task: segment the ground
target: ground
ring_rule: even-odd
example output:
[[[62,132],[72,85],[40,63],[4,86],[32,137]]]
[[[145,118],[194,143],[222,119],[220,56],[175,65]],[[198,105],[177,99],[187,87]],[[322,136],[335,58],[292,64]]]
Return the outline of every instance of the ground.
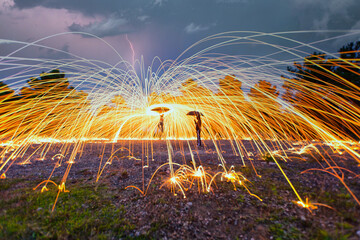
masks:
[[[359,164],[348,154],[335,152],[327,145],[317,142],[301,154],[295,152],[304,148],[305,143],[282,144],[288,155],[287,163],[280,157],[275,157],[301,197],[315,203],[326,204],[310,211],[296,204],[298,198],[270,155],[263,153],[278,149],[275,142],[267,141],[267,145],[272,146],[261,154],[256,148],[256,142],[245,140],[237,142],[248,152],[242,154],[243,158],[234,152],[236,145],[224,140],[216,142],[228,168],[232,166],[247,179],[244,183],[253,196],[243,186],[229,182],[219,174],[211,186],[210,192],[202,192],[201,184],[196,183],[189,189],[184,191],[186,199],[178,187],[175,194],[171,192],[170,171],[168,165],[159,169],[150,183],[150,178],[157,168],[169,160],[168,146],[171,145],[171,160],[176,163],[192,165],[188,141],[159,141],[121,141],[117,143],[86,143],[71,168],[64,188],[70,192],[61,192],[54,210],[52,210],[59,189],[53,184],[47,184],[48,191],[41,192],[43,185],[33,190],[40,182],[47,179],[57,163],[56,158],[52,159],[60,151],[64,144],[42,145],[50,148],[46,156],[40,156],[42,148],[30,156],[41,145],[33,144],[21,158],[17,158],[6,174],[6,179],[0,179],[0,239],[196,239],[360,239],[360,207],[338,178],[321,171],[303,171],[327,166],[326,161],[351,171],[356,174],[343,170],[345,183],[356,197],[360,197]],[[204,141],[204,146],[198,149],[195,141],[189,141],[190,145],[193,149],[194,161],[212,175],[223,171],[215,146],[211,141]],[[68,153],[63,161],[54,171],[51,180],[59,185],[68,165],[67,161],[74,144],[68,144]],[[98,181],[97,175],[104,165],[105,167]],[[145,197],[136,187],[142,191],[148,187]],[[29,158],[28,164],[19,164]],[[98,167],[102,158],[101,168]],[[105,164],[110,159],[109,164]]]

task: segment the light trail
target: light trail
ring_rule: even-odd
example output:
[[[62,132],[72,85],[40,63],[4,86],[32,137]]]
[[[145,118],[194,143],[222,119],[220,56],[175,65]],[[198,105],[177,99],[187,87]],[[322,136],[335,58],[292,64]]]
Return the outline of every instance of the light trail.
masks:
[[[98,60],[88,59],[69,53],[69,59],[46,59],[21,57],[24,49],[41,47],[55,51],[66,53],[41,43],[46,40],[73,33],[61,33],[37,40],[31,43],[7,40],[6,44],[21,45],[16,50],[5,56],[0,56],[0,72],[8,86],[0,87],[0,179],[6,179],[10,167],[20,159],[22,164],[29,164],[33,158],[55,160],[56,164],[47,180],[37,186],[44,184],[42,191],[47,190],[47,183],[53,183],[59,188],[54,207],[61,192],[66,192],[65,184],[72,166],[80,159],[85,145],[91,143],[113,143],[110,157],[106,158],[103,151],[100,158],[96,181],[100,180],[105,168],[110,166],[118,151],[129,151],[127,159],[141,161],[141,172],[150,167],[154,158],[153,141],[158,140],[159,114],[151,110],[155,108],[167,108],[163,115],[164,129],[160,136],[167,145],[168,163],[160,166],[155,172],[147,186],[143,179],[143,186],[129,186],[146,195],[151,181],[160,168],[169,168],[169,177],[160,187],[168,186],[173,194],[180,193],[185,198],[187,193],[193,186],[197,186],[199,193],[212,191],[216,183],[223,180],[233,185],[235,190],[242,186],[250,195],[262,201],[261,197],[251,193],[244,174],[227,165],[227,154],[221,147],[220,140],[228,141],[233,154],[243,166],[249,164],[260,179],[253,163],[256,159],[253,152],[246,149],[242,140],[249,139],[255,151],[271,158],[294,193],[295,203],[311,211],[325,204],[304,202],[279,162],[291,160],[291,153],[305,161],[304,155],[316,152],[320,157],[318,170],[329,174],[340,181],[359,205],[359,200],[344,180],[344,175],[353,173],[341,168],[331,154],[347,155],[351,160],[360,164],[360,144],[353,139],[360,138],[360,108],[353,102],[360,102],[359,87],[347,79],[329,70],[333,68],[342,68],[358,75],[360,58],[342,59],[335,53],[327,52],[316,46],[326,40],[304,44],[295,39],[298,34],[306,34],[312,31],[275,33],[239,32],[222,33],[207,37],[188,48],[175,60],[161,61],[157,56],[150,67],[145,68],[143,60],[135,60],[135,52],[132,44],[126,35],[132,54],[132,63],[125,61],[111,45],[98,38],[99,43],[109,47],[119,58],[119,63],[112,65]],[[209,170],[195,158],[189,141],[196,139],[193,116],[186,115],[193,110],[202,113],[202,139],[211,140],[215,149],[205,153],[217,155],[222,170],[215,172]],[[326,61],[319,56],[305,61],[315,73],[309,77],[315,81],[297,81],[285,68],[295,62],[301,62],[310,51],[320,51],[333,58]],[[188,151],[183,147],[180,154],[187,158],[185,152],[190,151],[191,165],[175,163],[172,139],[187,142]],[[226,54],[227,47],[242,48],[249,46],[268,49],[263,56]],[[56,184],[51,179],[54,172],[61,164],[67,164],[60,183]],[[143,147],[142,157],[132,155],[134,140],[140,140]],[[331,31],[338,36],[328,40],[340,39],[350,35],[360,35],[360,31],[345,32]],[[129,148],[113,148],[118,141],[128,141]],[[51,145],[61,145],[59,152],[49,157]],[[285,99],[287,91],[299,98],[300,102]],[[331,153],[319,150],[324,146],[331,148]],[[324,76],[332,80],[333,84],[322,81]],[[140,74],[135,71],[135,67],[139,67]],[[15,94],[10,88],[17,89]],[[24,79],[31,79],[25,84]],[[193,53],[195,48],[201,50]]]

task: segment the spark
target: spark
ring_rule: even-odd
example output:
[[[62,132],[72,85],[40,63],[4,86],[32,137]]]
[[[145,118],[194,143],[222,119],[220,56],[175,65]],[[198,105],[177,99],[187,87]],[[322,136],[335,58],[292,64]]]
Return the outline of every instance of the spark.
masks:
[[[301,201],[292,201],[296,204],[301,207],[306,208],[309,212],[313,213],[313,209],[314,210],[318,209],[318,205],[319,206],[325,207],[330,209],[335,210],[335,209],[325,204],[317,203],[311,203],[307,197],[305,202]]]
[[[178,183],[178,178],[174,176],[175,177],[171,177],[170,180],[172,184],[174,184]]]
[[[320,85],[314,82],[304,82],[300,84],[282,69],[292,61],[301,61],[306,53],[301,50],[313,45],[300,42],[289,37],[292,33],[272,33],[231,32],[216,34],[200,41],[173,61],[161,61],[157,56],[150,67],[145,68],[143,60],[139,61],[139,72],[135,71],[135,52],[133,44],[126,35],[132,54],[131,63],[124,60],[109,43],[94,36],[101,44],[105,44],[119,56],[119,64],[113,65],[97,60],[90,60],[68,52],[69,58],[56,60],[27,58],[23,52],[25,48],[42,48],[62,52],[42,43],[67,33],[58,34],[30,43],[9,40],[9,44],[24,44],[6,56],[0,56],[0,72],[10,87],[19,90],[19,94],[0,88],[0,180],[12,175],[6,174],[13,164],[30,164],[33,160],[54,161],[54,167],[40,192],[47,191],[47,183],[56,184],[58,193],[53,209],[60,193],[66,192],[65,183],[72,167],[76,167],[75,161],[83,159],[85,144],[102,143],[96,180],[100,180],[106,168],[113,167],[112,161],[135,160],[143,177],[142,186],[129,185],[127,189],[136,189],[145,196],[159,169],[166,167],[169,173],[160,188],[165,186],[176,196],[179,192],[185,199],[188,190],[198,187],[199,192],[211,192],[220,180],[233,185],[235,191],[244,189],[252,196],[262,200],[250,190],[251,183],[242,172],[227,164],[228,155],[234,156],[243,166],[249,165],[260,179],[253,162],[259,160],[259,153],[268,153],[297,198],[296,204],[312,211],[323,205],[303,200],[282,167],[294,155],[305,162],[305,155],[317,154],[320,158],[318,171],[323,171],[338,179],[349,192],[355,201],[360,204],[358,199],[344,180],[345,170],[338,167],[334,155],[360,163],[360,143],[352,140],[349,133],[358,136],[360,112],[357,106],[350,101],[359,102],[359,88],[350,81],[334,74],[330,76],[333,82],[348,86],[345,92],[335,85]],[[145,172],[151,171],[155,152],[153,145],[158,139],[159,113],[154,108],[168,108],[163,114],[164,128],[160,141],[166,141],[168,161],[154,172],[149,182],[145,183]],[[224,54],[220,49],[243,44],[254,44],[272,48],[273,53],[259,57]],[[209,140],[214,144],[214,148],[192,149],[189,142],[197,138],[193,117],[186,114],[194,110],[202,114],[202,139]],[[277,86],[285,84],[302,96],[302,103],[289,103],[279,96]],[[203,164],[202,154],[217,155],[220,170],[213,172]],[[347,65],[358,70],[359,59],[346,60],[335,58],[327,63],[335,68]],[[185,163],[191,158],[190,165],[173,162],[175,154],[173,148],[181,140],[188,144],[188,152],[183,147],[179,152]],[[59,184],[50,181],[51,177],[65,161],[66,169]],[[267,38],[287,41],[291,47],[274,45],[263,40]],[[143,149],[139,152],[134,152],[134,140],[140,140]],[[54,77],[54,69],[62,69],[55,72],[58,77],[46,83],[41,83],[43,79]],[[274,58],[281,53],[289,59],[281,60]],[[38,77],[32,78],[39,69],[46,70]],[[230,150],[222,148],[224,140],[231,146]],[[316,66],[321,67],[318,60],[307,60]],[[109,157],[106,153],[109,145],[113,146]],[[245,146],[244,141],[249,141],[251,148]],[[337,54],[324,51],[331,57]],[[53,148],[60,146],[53,156]],[[70,74],[70,79],[65,78],[64,74]],[[23,79],[30,79],[25,85]],[[242,89],[252,89],[249,93]]]
[[[48,188],[45,186],[43,186],[41,190],[41,193],[45,191],[48,191]]]

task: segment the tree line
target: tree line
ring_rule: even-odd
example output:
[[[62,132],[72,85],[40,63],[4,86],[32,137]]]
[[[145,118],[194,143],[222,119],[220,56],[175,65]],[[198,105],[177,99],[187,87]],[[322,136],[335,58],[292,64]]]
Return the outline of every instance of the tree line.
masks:
[[[281,76],[283,82],[281,94],[277,87],[265,79],[257,82],[250,90],[246,97],[242,89],[242,82],[235,76],[229,75],[219,80],[218,92],[213,92],[192,79],[185,81],[180,88],[182,95],[176,97],[169,95],[151,93],[149,97],[149,104],[163,103],[174,103],[192,106],[209,110],[213,116],[209,116],[211,124],[208,129],[209,134],[220,138],[249,137],[253,139],[262,138],[299,139],[319,138],[324,139],[323,133],[313,129],[320,128],[327,132],[345,139],[360,139],[359,131],[360,101],[359,93],[360,83],[360,41],[350,43],[340,48],[336,57],[317,52],[305,57],[302,62],[295,62],[287,68],[290,77]],[[79,129],[89,132],[95,132],[101,135],[97,137],[111,137],[117,129],[114,117],[130,111],[127,107],[124,99],[120,96],[116,96],[112,101],[115,107],[105,105],[98,109],[96,114],[84,113],[90,109],[90,105],[87,94],[72,87],[65,74],[57,68],[38,77],[29,79],[26,86],[16,93],[4,83],[0,81],[0,133],[3,139],[10,139],[19,135],[27,136],[35,133],[39,135],[57,137],[75,137],[80,134]]]
[[[2,139],[11,139],[20,135],[24,138],[29,135],[33,134],[45,136],[52,136],[61,135],[62,129],[72,129],[74,121],[79,121],[81,117],[81,110],[85,104],[89,104],[87,100],[87,94],[82,91],[77,91],[70,84],[64,73],[56,69],[46,73],[42,72],[38,78],[33,77],[27,81],[27,85],[22,87],[17,94],[5,84],[0,81],[0,133]]]
[[[351,139],[360,140],[359,132],[360,100],[359,94],[360,86],[360,41],[349,43],[340,48],[338,52],[338,57],[329,56],[325,53],[317,52],[305,57],[303,62],[294,62],[293,66],[289,66],[286,70],[294,77],[290,78],[283,77],[284,83],[282,87],[284,88],[283,100],[291,104],[295,109],[322,124],[322,126],[334,134],[346,136]]]

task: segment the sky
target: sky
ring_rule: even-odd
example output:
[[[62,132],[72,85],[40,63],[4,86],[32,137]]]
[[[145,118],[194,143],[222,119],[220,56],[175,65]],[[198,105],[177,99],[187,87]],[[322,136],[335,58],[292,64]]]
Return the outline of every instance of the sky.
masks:
[[[132,52],[126,37],[132,42],[136,59],[142,55],[149,60],[158,55],[161,59],[173,59],[193,43],[213,34],[228,31],[243,31],[276,32],[307,30],[343,30],[360,29],[360,1],[356,0],[279,0],[273,1],[263,0],[130,0],[5,0],[0,0],[0,38],[21,41],[34,41],[41,38],[64,32],[85,32],[98,36],[109,43],[126,59],[131,60]],[[117,55],[109,52],[109,48],[99,40],[88,35],[70,34],[65,36],[55,37],[45,43],[62,50],[90,58],[99,58],[113,63],[117,61]],[[58,57],[56,52],[40,49],[38,56]],[[303,41],[313,41],[317,36],[307,36]],[[2,54],[7,51],[0,44]]]
[[[210,35],[228,31],[254,31],[270,33],[277,32],[312,30],[342,30],[346,31],[360,30],[360,0],[203,0],[0,0],[0,40],[0,56],[5,56],[23,45],[4,44],[8,40],[31,42],[47,37],[49,38],[38,43],[61,50],[61,52],[39,47],[34,47],[21,51],[21,56],[57,59],[69,57],[68,53],[77,55],[89,59],[95,59],[115,65],[119,60],[118,54],[130,63],[133,58],[137,59],[144,58],[146,64],[150,64],[154,57],[158,57],[163,60],[174,59],[194,43]],[[302,34],[294,36],[300,41],[309,43],[330,37],[327,33]],[[329,51],[336,51],[348,41],[359,40],[360,33],[349,38],[329,42],[325,47]],[[227,49],[228,53],[249,55],[250,54],[261,55],[261,48],[245,48]],[[105,41],[113,47],[108,46]]]

